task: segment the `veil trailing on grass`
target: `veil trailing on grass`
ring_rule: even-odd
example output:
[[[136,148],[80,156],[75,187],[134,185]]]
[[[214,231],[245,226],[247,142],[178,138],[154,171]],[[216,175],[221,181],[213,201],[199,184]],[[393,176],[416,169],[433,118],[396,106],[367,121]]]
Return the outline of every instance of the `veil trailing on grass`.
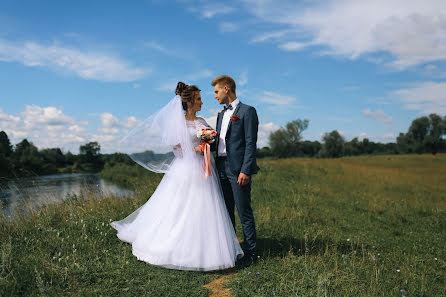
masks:
[[[195,153],[192,141],[188,133],[180,95],[176,95],[166,106],[149,117],[136,127],[129,132],[119,143],[119,150],[124,153],[128,154],[131,159],[148,170],[159,173],[166,173],[176,158],[193,158]]]

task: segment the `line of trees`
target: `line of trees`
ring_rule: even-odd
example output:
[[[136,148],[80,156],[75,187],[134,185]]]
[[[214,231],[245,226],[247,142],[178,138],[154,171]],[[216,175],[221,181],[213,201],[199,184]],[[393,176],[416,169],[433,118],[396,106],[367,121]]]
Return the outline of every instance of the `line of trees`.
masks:
[[[336,130],[326,133],[322,136],[322,142],[314,141],[302,141],[302,132],[309,127],[309,120],[295,120],[286,124],[286,126],[270,134],[269,139],[269,147],[265,147],[257,150],[257,157],[261,158],[266,157],[286,158],[289,157],[309,157],[332,158],[347,156],[354,156],[366,154],[383,154],[430,153],[435,154],[441,152],[446,152],[446,116],[442,117],[436,114],[429,115],[414,119],[407,133],[400,133],[396,143],[375,143],[366,138],[361,141],[357,138],[348,141]]]
[[[375,143],[366,138],[360,141],[357,137],[348,142],[337,130],[326,133],[322,136],[322,142],[303,140],[302,132],[308,128],[309,121],[300,119],[289,122],[286,126],[274,132],[269,135],[269,146],[257,150],[257,158],[270,157],[280,158],[295,157],[308,157],[335,158],[345,156],[354,156],[366,154],[383,154],[430,153],[435,154],[441,152],[446,152],[446,116],[442,117],[436,114],[431,114],[414,120],[406,133],[400,133],[395,143]],[[60,148],[53,148],[39,149],[26,139],[17,144],[13,147],[5,131],[0,131],[0,177],[17,177],[64,173],[87,172],[100,172],[106,163],[110,166],[120,163],[134,164],[126,154],[117,153],[104,155],[100,153],[101,146],[96,142],[90,142],[80,146],[78,156],[68,152],[64,154]]]
[[[4,131],[0,131],[0,177],[19,177],[63,173],[88,172],[99,172],[103,167],[105,162],[103,157],[100,153],[100,145],[96,142],[90,142],[80,146],[80,153],[77,155],[72,154],[71,152],[63,153],[60,148],[48,148],[40,150],[31,142],[25,139],[14,146],[12,146],[8,137]]]

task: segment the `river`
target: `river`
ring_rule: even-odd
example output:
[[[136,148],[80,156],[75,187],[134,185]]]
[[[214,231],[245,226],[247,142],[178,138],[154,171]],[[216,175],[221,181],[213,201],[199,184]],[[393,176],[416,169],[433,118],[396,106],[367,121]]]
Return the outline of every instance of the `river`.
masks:
[[[100,196],[99,198],[105,195],[113,195],[123,197],[132,195],[132,191],[124,189],[102,179],[96,174],[83,174],[63,174],[22,178],[9,180],[0,182],[0,198],[4,214],[8,217],[13,217],[17,211],[35,209],[47,203],[55,203],[60,202],[65,199],[70,195],[83,195],[87,194]]]

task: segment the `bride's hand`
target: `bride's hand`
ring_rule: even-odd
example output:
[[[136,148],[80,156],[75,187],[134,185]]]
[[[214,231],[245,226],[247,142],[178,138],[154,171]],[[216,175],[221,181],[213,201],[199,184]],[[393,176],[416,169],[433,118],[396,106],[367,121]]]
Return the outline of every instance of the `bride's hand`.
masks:
[[[193,149],[197,152],[202,152],[202,150],[200,146],[198,146]]]

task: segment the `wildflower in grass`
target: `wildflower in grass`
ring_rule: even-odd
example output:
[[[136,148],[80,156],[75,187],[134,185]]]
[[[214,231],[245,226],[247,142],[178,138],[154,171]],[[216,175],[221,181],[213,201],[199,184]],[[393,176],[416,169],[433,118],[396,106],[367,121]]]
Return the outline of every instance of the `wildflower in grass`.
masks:
[[[260,275],[260,272],[256,272],[257,275]]]
[[[249,275],[253,272],[249,271],[248,274]]]
[[[403,289],[401,289],[400,292],[402,293],[407,292]]]
[[[398,269],[395,271],[399,273],[400,271],[400,269]]]
[[[276,294],[276,292],[275,291],[272,292],[273,294],[274,297]]]
[[[376,257],[377,256],[373,255],[372,256],[373,261],[376,261]]]
[[[414,267],[411,263],[410,266],[412,269]]]
[[[348,238],[347,241],[348,243],[350,240],[350,238]]]
[[[434,258],[435,261],[438,261],[438,258]]]

